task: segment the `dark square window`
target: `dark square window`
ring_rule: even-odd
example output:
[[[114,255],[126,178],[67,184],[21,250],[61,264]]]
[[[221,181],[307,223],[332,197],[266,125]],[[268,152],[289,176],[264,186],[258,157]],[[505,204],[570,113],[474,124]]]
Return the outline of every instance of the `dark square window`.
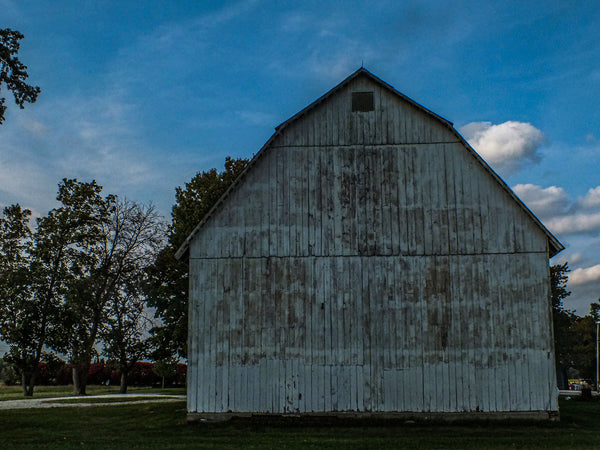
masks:
[[[374,111],[374,103],[373,92],[352,92],[352,112],[363,112]]]

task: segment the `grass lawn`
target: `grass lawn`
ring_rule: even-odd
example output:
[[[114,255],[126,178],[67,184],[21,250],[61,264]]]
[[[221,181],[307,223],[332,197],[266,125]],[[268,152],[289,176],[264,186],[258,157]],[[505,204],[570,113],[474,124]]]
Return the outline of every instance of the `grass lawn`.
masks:
[[[73,395],[73,386],[36,386],[34,390],[34,398],[68,397]],[[185,388],[168,388],[164,389],[144,387],[129,387],[127,392],[131,394],[138,393],[161,394],[186,394]],[[7,400],[25,400],[29,397],[24,397],[20,386],[0,386],[0,401]],[[87,395],[116,394],[119,392],[119,386],[87,385]]]
[[[136,402],[158,400],[163,400],[163,398],[158,396],[136,397],[119,396],[117,397],[110,397],[92,398],[88,397],[72,398],[61,400],[53,400],[52,403],[55,404],[70,404],[85,403],[89,404],[100,403],[115,403],[132,402]]]
[[[67,448],[71,447],[104,448],[368,448],[598,448],[600,444],[600,401],[586,402],[578,400],[560,400],[561,423],[528,423],[522,422],[443,424],[418,424],[390,423],[375,425],[371,423],[317,421],[294,427],[294,420],[277,426],[256,420],[234,421],[224,424],[186,424],[186,402],[158,403],[90,408],[72,408],[0,411],[0,441],[2,448]]]

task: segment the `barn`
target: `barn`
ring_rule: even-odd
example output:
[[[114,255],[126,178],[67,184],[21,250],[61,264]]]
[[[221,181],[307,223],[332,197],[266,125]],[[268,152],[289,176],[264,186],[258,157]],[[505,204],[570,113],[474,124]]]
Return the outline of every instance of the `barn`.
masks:
[[[338,85],[278,127],[238,179],[193,231],[176,255],[190,264],[188,417],[225,419],[234,415],[293,414],[378,417],[457,417],[554,419],[558,417],[548,259],[564,248],[456,130],[452,124],[404,95],[362,67]]]

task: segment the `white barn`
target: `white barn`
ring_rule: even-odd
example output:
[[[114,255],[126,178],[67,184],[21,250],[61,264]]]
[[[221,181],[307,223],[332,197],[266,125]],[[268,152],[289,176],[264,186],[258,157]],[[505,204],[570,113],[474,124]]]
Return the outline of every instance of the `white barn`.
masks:
[[[311,414],[404,416],[443,416],[556,418],[558,412],[549,285],[549,258],[564,248],[449,123],[362,68],[280,126],[241,175],[179,249],[176,257],[190,259],[188,402],[189,418],[260,414]]]

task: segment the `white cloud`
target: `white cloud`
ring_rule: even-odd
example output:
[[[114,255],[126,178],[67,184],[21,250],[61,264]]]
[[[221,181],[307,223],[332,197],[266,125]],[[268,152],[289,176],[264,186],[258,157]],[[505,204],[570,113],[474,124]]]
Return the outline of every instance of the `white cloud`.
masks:
[[[587,284],[590,283],[600,281],[600,264],[585,268],[580,268],[573,270],[569,276],[569,283],[573,285]]]
[[[474,149],[496,170],[505,176],[512,174],[526,164],[539,162],[541,158],[537,152],[538,148],[545,140],[543,133],[531,124],[517,121],[509,121],[495,125],[490,122],[476,122],[470,123],[460,128],[460,132]]]
[[[575,235],[579,234],[594,235],[600,233],[600,187],[591,188],[585,196],[579,198],[573,202],[563,188],[557,186],[543,187],[532,184],[517,184],[512,189],[523,201],[544,223],[553,233],[561,235]]]
[[[600,186],[589,189],[586,195],[578,200],[578,203],[584,208],[589,209],[593,208],[600,207]]]
[[[552,186],[545,188],[531,184],[517,184],[512,189],[535,214],[541,218],[548,217],[565,212],[571,202],[568,195],[562,187]]]
[[[578,213],[550,219],[545,223],[553,233],[564,234],[572,234],[589,233],[594,234],[600,232],[600,213],[584,214],[586,213]]]

